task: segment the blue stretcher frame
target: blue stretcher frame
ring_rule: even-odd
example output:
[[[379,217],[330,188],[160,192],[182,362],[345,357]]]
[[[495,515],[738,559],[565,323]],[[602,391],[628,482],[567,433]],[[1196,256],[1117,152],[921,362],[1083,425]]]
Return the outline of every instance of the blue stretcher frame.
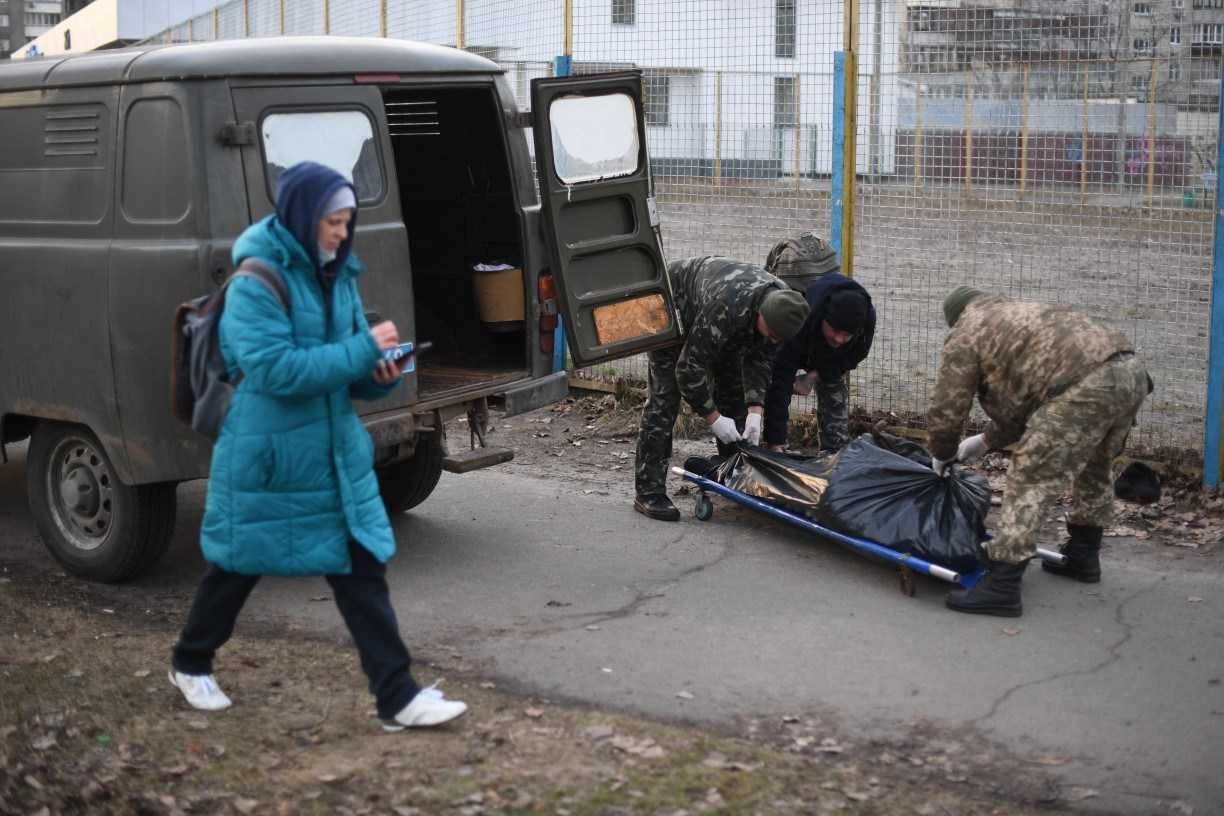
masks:
[[[760,512],[840,544],[862,554],[896,565],[901,569],[902,590],[908,595],[913,595],[913,586],[908,573],[924,574],[952,583],[967,589],[973,587],[988,573],[980,568],[970,573],[962,573],[929,562],[912,555],[899,552],[869,540],[839,532],[815,523],[802,516],[679,467],[671,467],[672,472],[703,490],[712,492],[741,505]],[[1038,548],[1038,558],[1061,564],[1066,559],[1057,552]]]

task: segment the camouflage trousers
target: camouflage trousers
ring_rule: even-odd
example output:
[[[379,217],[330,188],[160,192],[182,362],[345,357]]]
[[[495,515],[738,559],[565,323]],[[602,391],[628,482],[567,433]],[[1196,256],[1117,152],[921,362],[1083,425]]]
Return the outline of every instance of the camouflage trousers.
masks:
[[[1071,482],[1073,491],[1068,523],[1104,527],[1111,521],[1113,494],[1112,460],[1121,453],[1141,405],[1148,392],[1148,373],[1134,356],[1106,364],[1037,409],[1030,418],[1025,431],[1012,456],[995,538],[984,546],[991,560],[1017,564],[1034,556],[1043,513]]]
[[[664,494],[667,469],[672,453],[673,429],[681,407],[681,396],[674,371],[682,348],[674,347],[648,353],[648,374],[649,396],[644,407],[640,426],[635,469],[635,487],[638,495]],[[744,398],[738,357],[731,355],[727,360],[721,361],[714,375],[712,385],[715,402],[720,413],[735,419],[741,431],[747,408]]]
[[[822,451],[838,451],[849,442],[849,419],[848,412],[849,392],[847,380],[844,376],[832,382],[818,381],[814,390],[817,404],[817,417],[820,439],[820,447]]]

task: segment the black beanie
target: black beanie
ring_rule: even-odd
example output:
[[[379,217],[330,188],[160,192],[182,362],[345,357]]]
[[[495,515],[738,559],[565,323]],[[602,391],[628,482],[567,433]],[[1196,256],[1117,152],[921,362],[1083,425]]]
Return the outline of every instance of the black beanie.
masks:
[[[864,329],[870,316],[871,305],[869,297],[859,289],[846,288],[835,291],[829,295],[826,305],[824,320],[835,329],[858,336]]]

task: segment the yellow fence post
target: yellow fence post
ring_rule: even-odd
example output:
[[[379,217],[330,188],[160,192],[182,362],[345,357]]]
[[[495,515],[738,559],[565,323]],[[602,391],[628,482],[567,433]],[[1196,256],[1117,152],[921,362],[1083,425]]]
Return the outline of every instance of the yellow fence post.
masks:
[[[279,32],[282,36],[285,34],[285,0],[279,0],[278,7],[279,5]]]
[[[975,76],[972,69],[969,74],[966,93],[964,132],[964,172],[963,179],[966,190],[972,195],[973,168],[973,126],[974,84]]]
[[[914,152],[913,164],[914,168],[914,186],[919,189],[923,188],[924,158],[924,136],[922,114],[922,84],[918,82],[915,86],[915,121]]]
[[[464,0],[456,0],[456,48],[461,50],[465,48],[465,4]]]
[[[323,0],[323,32],[325,35],[330,34],[330,4],[329,0]]]
[[[1153,57],[1150,64],[1150,72],[1147,105],[1147,123],[1148,127],[1146,167],[1147,171],[1146,180],[1146,186],[1148,205],[1151,206],[1154,202],[1154,183],[1156,159],[1156,132],[1157,128],[1156,109],[1156,97],[1157,63]]]
[[[1027,164],[1029,133],[1029,67],[1026,63],[1022,68],[1021,130],[1020,145],[1019,190],[1021,196],[1025,196],[1027,179]]]
[[[388,37],[387,0],[380,0],[379,6],[380,26],[380,36],[384,38]]]
[[[1090,124],[1089,101],[1089,88],[1088,69],[1086,64],[1083,69],[1083,109],[1082,118],[1080,184],[1081,202],[1086,197],[1088,181],[1089,155],[1089,132]]]
[[[249,0],[243,0],[243,36],[245,38],[250,36],[250,17]]]
[[[793,156],[795,179],[795,187],[798,192],[801,186],[802,136],[801,75],[797,73],[794,75],[795,95],[794,101],[795,107],[795,128],[794,135]]]
[[[841,234],[840,246],[841,258],[841,274],[853,277],[854,265],[854,231],[857,185],[857,85],[858,81],[857,60],[859,32],[859,0],[844,0],[843,38],[845,87],[843,120],[844,124],[842,167],[843,178]]]
[[[220,40],[219,7],[213,9],[213,40]]]
[[[712,173],[714,182],[720,185],[722,174],[722,89],[723,75],[721,71],[715,71],[715,93],[713,163]]]

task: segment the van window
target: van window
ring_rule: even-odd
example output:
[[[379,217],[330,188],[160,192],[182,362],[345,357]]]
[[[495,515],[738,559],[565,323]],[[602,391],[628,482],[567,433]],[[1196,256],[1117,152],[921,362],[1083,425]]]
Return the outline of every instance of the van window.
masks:
[[[370,119],[363,111],[350,110],[346,111],[310,111],[268,114],[264,119],[261,130],[270,198],[275,201],[276,181],[284,170],[302,161],[314,161],[332,168],[354,184],[359,202],[375,202],[382,197],[384,186],[381,167],[374,138],[374,129]]]
[[[630,175],[637,171],[640,151],[637,121],[633,100],[625,93],[591,96],[572,96],[557,98],[549,107],[554,153],[555,172],[560,180],[568,184]]]
[[[137,101],[128,108],[125,131],[122,209],[129,221],[178,222],[187,212],[190,200],[190,170],[185,123],[182,110],[177,101],[171,98],[150,98]]]
[[[0,196],[0,222],[28,222],[96,224],[105,217],[110,194],[107,161],[109,143],[108,112],[104,105],[89,103],[0,108],[0,185],[23,193]]]

